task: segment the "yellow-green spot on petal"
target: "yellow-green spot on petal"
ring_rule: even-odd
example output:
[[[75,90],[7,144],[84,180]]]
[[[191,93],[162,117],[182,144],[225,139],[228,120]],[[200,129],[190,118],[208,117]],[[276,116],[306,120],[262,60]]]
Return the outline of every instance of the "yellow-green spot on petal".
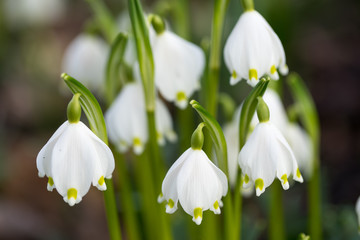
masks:
[[[245,176],[244,181],[246,185],[249,181],[250,180],[248,175],[246,173]]]
[[[161,192],[159,195],[160,199],[161,198],[163,197],[163,193]]]
[[[67,195],[68,199],[72,198],[77,199],[77,190],[74,188],[70,188],[69,190],[68,188]]]
[[[173,200],[171,199],[169,199],[168,202],[168,206],[171,208],[175,207],[173,206],[175,205]]]
[[[141,146],[142,144],[141,140],[139,139],[141,138],[135,137],[133,140],[133,145],[136,146]]]
[[[119,144],[123,146],[127,146],[127,142],[123,140],[120,140]]]
[[[282,175],[281,180],[283,180],[283,184],[286,184],[288,181],[287,174],[283,174],[285,175]]]
[[[178,102],[183,101],[185,100],[185,102],[187,98],[185,93],[181,91],[182,92],[178,92],[176,98]]]
[[[232,78],[236,79],[237,78],[237,74],[235,70],[233,70],[232,74]]]
[[[48,180],[48,184],[51,186],[55,185],[54,184],[53,178],[51,177],[49,177]]]
[[[104,180],[104,176],[101,176],[98,181],[98,183],[101,187],[104,183],[106,181]]]
[[[263,179],[259,178],[255,180],[255,188],[260,188],[258,189],[263,190],[264,186],[264,182]]]
[[[255,69],[250,69],[249,72],[249,78],[250,80],[254,78],[257,79],[258,79],[258,77],[257,70]]]
[[[162,139],[162,133],[157,131],[157,140]]]
[[[271,74],[275,74],[276,73],[276,69],[275,65],[272,65],[270,71]]]
[[[219,204],[218,201],[214,201],[216,202],[213,204],[214,209],[217,210],[219,208]]]
[[[194,211],[194,218],[197,219],[198,217],[202,218],[202,208],[195,208]]]
[[[299,168],[297,168],[296,175],[298,178],[301,178],[301,174]]]

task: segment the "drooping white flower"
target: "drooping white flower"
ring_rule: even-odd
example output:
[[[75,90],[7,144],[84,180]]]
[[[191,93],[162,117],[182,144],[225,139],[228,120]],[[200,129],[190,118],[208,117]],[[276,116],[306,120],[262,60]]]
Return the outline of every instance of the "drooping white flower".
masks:
[[[151,42],[153,52],[155,72],[155,82],[156,86],[165,99],[171,102],[175,102],[176,106],[183,109],[187,107],[188,99],[200,86],[200,79],[205,67],[205,56],[202,50],[194,44],[183,39],[169,31],[165,30],[165,31],[155,36]]]
[[[267,106],[264,101],[260,98],[257,112],[260,120],[244,145],[239,154],[238,161],[244,177],[244,186],[245,188],[254,183],[256,190],[256,195],[260,196],[276,177],[280,180],[282,185],[285,190],[289,189],[288,177],[292,174],[294,180],[301,182],[303,181],[297,162],[291,148],[282,134],[277,128],[276,126],[269,121],[269,111]]]
[[[287,127],[287,131],[286,138],[293,151],[297,161],[300,169],[305,175],[305,179],[309,180],[312,176],[313,162],[312,160],[313,148],[309,135],[296,123],[289,123]]]
[[[278,68],[281,74],[287,74],[288,70],[286,64],[286,60],[284,50],[280,40],[269,24],[267,22],[257,11],[252,10],[250,11],[245,11],[240,17],[226,42],[224,49],[224,60],[231,74],[230,80],[230,84],[234,85],[242,79],[246,79],[249,84],[253,86],[258,82],[259,78],[266,74],[270,74],[271,78],[277,80],[279,77],[277,71]]]
[[[146,112],[144,95],[142,87],[140,83],[136,82],[137,83],[130,83],[126,84],[105,115],[105,119],[108,129],[109,138],[118,148],[122,152],[127,151],[131,146],[136,154],[141,154],[148,139],[147,117]],[[156,108],[155,113],[158,141],[162,146],[165,142],[164,137],[170,141],[174,141],[178,138],[173,130],[173,128],[171,116],[166,107],[158,98],[156,101]]]
[[[62,67],[63,71],[74,77],[82,83],[88,88],[95,91],[101,91],[103,86],[105,82],[105,70],[109,49],[108,45],[99,37],[86,34],[80,34],[72,41],[66,50],[63,58]]]
[[[39,153],[36,161],[40,177],[48,176],[48,190],[51,191],[55,188],[67,203],[71,206],[80,202],[82,198],[89,190],[91,183],[102,191],[106,190],[106,186],[104,178],[111,178],[114,167],[114,158],[111,151],[107,145],[102,141],[88,128],[82,122],[72,123],[66,120],[53,135]]]
[[[202,220],[202,212],[209,209],[216,214],[220,214],[221,197],[226,195],[228,187],[225,174],[212,163],[202,149],[195,149],[189,148],[174,163],[166,175],[162,185],[163,198],[167,200],[166,211],[168,213],[174,213],[177,209],[177,204],[179,200],[185,212],[192,216],[195,223],[199,225]]]
[[[357,200],[355,209],[356,211],[356,212],[358,219],[358,230],[360,235],[360,196]]]
[[[55,23],[57,21],[62,17],[65,12],[65,2],[67,1],[57,0],[4,0],[2,5],[4,9],[3,14],[6,22],[10,27],[15,28],[39,26],[44,26]]]

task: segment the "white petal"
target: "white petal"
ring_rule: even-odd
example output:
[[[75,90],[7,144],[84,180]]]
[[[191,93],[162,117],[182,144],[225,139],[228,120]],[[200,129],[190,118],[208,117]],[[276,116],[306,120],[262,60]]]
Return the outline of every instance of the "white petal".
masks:
[[[160,140],[158,137],[158,141],[161,140],[165,144],[164,135],[169,141],[173,141],[177,138],[176,134],[173,129],[173,125],[171,116],[169,111],[165,105],[161,100],[157,99],[156,102],[156,108],[155,112],[156,116],[156,128],[158,133],[161,138]]]
[[[360,229],[360,198],[360,196],[357,200],[356,204],[355,209],[358,219],[358,224],[359,228]],[[360,232],[359,230],[359,234]]]

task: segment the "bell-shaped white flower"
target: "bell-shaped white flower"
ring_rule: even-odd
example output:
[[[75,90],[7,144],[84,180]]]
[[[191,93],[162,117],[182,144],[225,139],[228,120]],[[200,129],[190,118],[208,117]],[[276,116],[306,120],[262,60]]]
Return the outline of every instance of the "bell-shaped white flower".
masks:
[[[246,11],[241,15],[239,19],[227,40],[224,49],[224,60],[231,74],[230,80],[230,84],[234,85],[242,79],[246,79],[249,84],[253,86],[258,82],[259,78],[266,74],[270,74],[271,78],[277,80],[279,77],[277,70],[278,68],[281,74],[287,74],[288,70],[286,63],[284,50],[280,40],[269,24],[267,22],[257,11],[253,10],[249,11]]]
[[[256,125],[254,130],[249,137],[240,152],[238,159],[240,167],[244,176],[244,186],[245,188],[254,183],[256,190],[256,195],[260,196],[276,177],[280,180],[282,185],[286,191],[289,187],[288,177],[292,174],[295,181],[303,182],[303,179],[299,170],[297,162],[291,148],[282,134],[275,125],[270,122],[268,109],[264,101],[260,100],[259,104],[265,104],[267,111],[267,113],[262,113],[258,106],[258,114],[260,119],[260,123]]]
[[[141,154],[148,139],[147,117],[146,112],[144,95],[142,87],[140,83],[136,82],[137,83],[130,83],[126,84],[105,115],[105,119],[108,129],[109,139],[118,147],[119,151],[123,152],[127,151],[131,146],[136,154]],[[156,101],[156,107],[155,114],[157,130],[158,141],[161,146],[165,143],[164,137],[170,141],[176,141],[177,136],[173,129],[171,116],[166,107],[158,98]]]
[[[167,101],[175,102],[176,106],[183,109],[187,106],[189,97],[200,87],[200,79],[205,67],[205,56],[201,48],[190,42],[183,39],[169,31],[166,30],[161,33],[156,35],[151,42],[154,60],[155,74],[155,82],[156,86]]]
[[[162,197],[158,200],[167,200],[166,211],[168,213],[172,213],[176,211],[178,202],[179,201],[185,212],[194,217],[192,220],[198,225],[202,222],[202,212],[209,209],[216,214],[220,214],[220,208],[222,205],[221,198],[227,194],[228,185],[226,175],[212,163],[202,149],[201,150],[202,142],[200,146],[193,146],[187,150],[176,160],[167,173],[162,184]]]
[[[355,209],[356,211],[356,212],[358,219],[358,230],[360,235],[360,196],[357,200]]]
[[[101,91],[105,82],[105,70],[109,49],[108,45],[100,37],[94,36],[87,34],[80,34],[73,40],[67,48],[64,55],[62,65],[63,72],[65,72],[72,76],[78,80],[88,88],[97,91]]]
[[[38,154],[36,161],[40,177],[48,176],[48,190],[51,191],[55,188],[67,203],[71,206],[80,202],[89,189],[91,184],[102,191],[106,190],[106,186],[104,178],[111,178],[115,166],[113,154],[107,145],[102,141],[88,128],[80,121],[80,114],[78,118],[75,122],[70,119],[61,125]]]

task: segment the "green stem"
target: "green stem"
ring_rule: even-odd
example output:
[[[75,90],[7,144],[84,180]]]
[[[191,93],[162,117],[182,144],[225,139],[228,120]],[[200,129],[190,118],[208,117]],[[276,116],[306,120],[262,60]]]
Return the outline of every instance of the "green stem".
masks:
[[[174,10],[175,20],[175,26],[178,34],[182,37],[186,39],[190,39],[190,25],[191,27],[190,21],[189,0],[176,0],[172,2],[175,4]]]
[[[254,4],[253,0],[241,0],[242,8],[243,6],[244,11],[250,11],[254,10]]]
[[[187,108],[183,110],[181,109],[177,109],[176,114],[177,112],[177,117],[179,129],[179,133],[180,153],[182,153],[190,147],[190,143],[191,135],[195,126],[194,121],[189,121],[189,119],[194,119],[194,114],[191,108]]]
[[[282,191],[283,191],[279,183],[277,182],[272,184],[270,191],[270,212],[269,233],[269,239],[272,240],[285,240],[284,219],[283,207],[282,198]]]
[[[120,240],[122,239],[121,235],[120,224],[118,217],[118,215],[116,203],[114,190],[113,185],[113,183],[111,179],[110,180],[106,179],[106,183],[107,189],[104,193],[105,206],[107,221],[110,237],[111,240]]]
[[[313,161],[314,165],[313,170],[313,174],[308,184],[309,198],[309,216],[310,220],[309,223],[310,235],[312,240],[322,240],[321,221],[321,197],[320,193],[321,193],[320,179],[319,156],[319,146],[318,142],[314,142],[313,146],[314,152]]]

